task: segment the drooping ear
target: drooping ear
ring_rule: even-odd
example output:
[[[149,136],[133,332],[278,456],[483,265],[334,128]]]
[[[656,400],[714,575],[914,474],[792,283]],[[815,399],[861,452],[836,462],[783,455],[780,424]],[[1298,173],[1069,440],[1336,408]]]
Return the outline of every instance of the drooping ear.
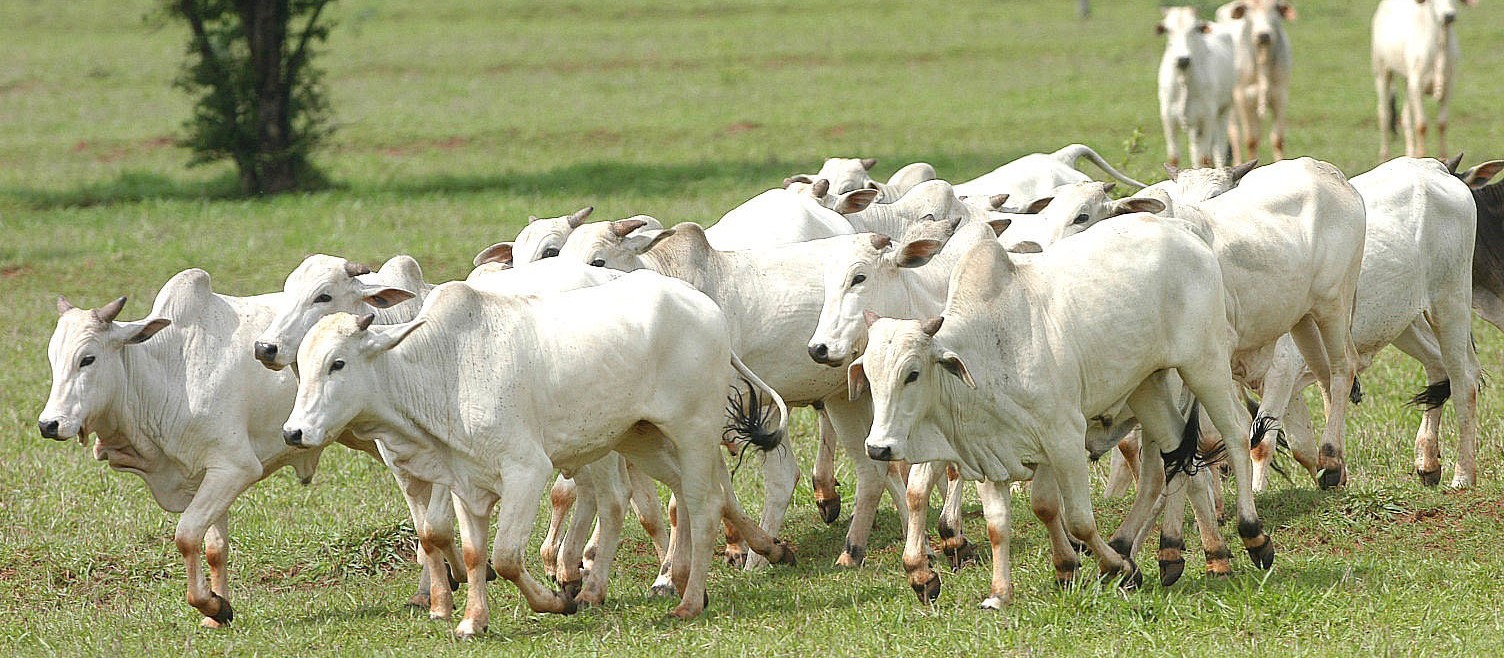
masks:
[[[969,388],[977,389],[977,385],[964,363],[958,355],[951,351],[944,351],[936,362],[949,373],[961,379]]]
[[[372,351],[377,352],[389,350],[401,343],[419,327],[426,323],[426,319],[418,319],[407,323],[392,325],[380,326],[368,330],[368,344]]]
[[[865,210],[876,200],[879,194],[877,190],[869,188],[864,188],[845,193],[833,209],[840,214],[850,214]]]
[[[149,339],[162,329],[170,325],[171,321],[164,318],[157,318],[153,319],[119,324],[115,330],[123,343],[128,345],[142,343]]]
[[[936,334],[943,325],[944,321],[944,316],[934,316],[922,321],[920,326],[922,333],[932,337]]]
[[[1473,189],[1479,189],[1483,187],[1504,169],[1504,160],[1494,160],[1479,164],[1459,175],[1463,182]]]
[[[127,296],[121,296],[115,300],[93,311],[95,318],[101,322],[108,323],[113,321],[118,316],[127,300]]]
[[[1234,166],[1231,170],[1232,181],[1238,181],[1256,168],[1259,162],[1257,158]]]
[[[632,253],[640,255],[650,250],[661,241],[675,234],[675,229],[667,229],[644,227],[636,230],[623,237],[621,241],[622,247]]]
[[[791,185],[795,183],[799,183],[812,184],[814,181],[807,175],[800,174],[784,178],[782,187],[786,189]]]
[[[353,277],[370,273],[371,271],[369,267],[363,264],[347,261],[344,266],[344,269],[348,276]]]
[[[991,220],[987,222],[994,232],[994,235],[1001,235],[1011,224],[1013,220],[1011,219],[999,219],[997,220]]]
[[[566,222],[570,229],[575,229],[581,226],[594,210],[593,206],[587,206],[568,216]]]
[[[388,308],[394,305],[415,297],[415,293],[399,288],[376,285],[364,285],[360,292],[364,302],[376,308]]]
[[[1164,35],[1167,33],[1167,29],[1163,23],[1156,23],[1155,28],[1155,33],[1158,35]]]
[[[1137,212],[1145,212],[1153,214],[1157,214],[1165,211],[1166,207],[1164,203],[1158,199],[1131,197],[1113,202],[1109,216],[1114,216]]]
[[[1176,181],[1181,170],[1175,165],[1168,163],[1164,163],[1163,166],[1170,181]]]
[[[870,171],[877,163],[877,159],[873,158],[860,158],[860,163],[864,169]]]
[[[813,183],[810,191],[811,195],[818,199],[823,198],[828,195],[831,185],[829,180],[821,178]]]
[[[1042,248],[1037,242],[1031,241],[1022,241],[1008,248],[1007,251],[1013,253],[1025,254],[1042,253]]]
[[[501,242],[492,245],[483,250],[476,255],[473,260],[473,266],[478,267],[483,264],[494,262],[512,264],[514,257],[513,251],[514,243],[508,242]]]
[[[1038,214],[1054,200],[1053,196],[1038,199],[1028,205],[1020,214]]]
[[[899,267],[910,268],[919,267],[929,262],[942,249],[943,245],[939,240],[931,239],[923,239],[907,243],[899,250],[895,257],[895,264]]]
[[[1281,16],[1286,21],[1295,21],[1298,16],[1297,11],[1293,5],[1287,2],[1277,2],[1276,9]],[[1471,5],[1476,3],[1476,0],[1463,0]]]
[[[990,208],[993,210],[999,210],[1003,208],[1010,195],[1005,193],[1001,194],[991,195],[988,200]]]
[[[867,388],[868,382],[865,372],[862,359],[858,358],[848,366],[848,391],[849,399],[854,401],[860,398]]]
[[[1247,7],[1244,3],[1240,2],[1233,5],[1229,13],[1230,17],[1236,20],[1241,19],[1246,15]]]
[[[56,301],[56,306],[59,316],[66,314],[70,310],[77,308],[72,304],[63,296],[59,295]]]

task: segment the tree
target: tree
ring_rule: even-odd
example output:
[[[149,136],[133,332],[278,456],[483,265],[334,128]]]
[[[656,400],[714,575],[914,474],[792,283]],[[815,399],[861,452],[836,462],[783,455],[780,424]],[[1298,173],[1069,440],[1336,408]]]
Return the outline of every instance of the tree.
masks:
[[[199,96],[190,119],[184,123],[189,134],[180,142],[194,151],[190,166],[231,158],[238,168],[241,193],[248,195],[271,194],[318,185],[323,178],[308,159],[312,150],[328,133],[328,107],[319,71],[310,64],[312,45],[326,41],[329,28],[319,21],[329,0],[166,0],[168,13],[187,22],[191,30],[188,61],[175,85]],[[302,26],[296,34],[289,32],[292,25]]]

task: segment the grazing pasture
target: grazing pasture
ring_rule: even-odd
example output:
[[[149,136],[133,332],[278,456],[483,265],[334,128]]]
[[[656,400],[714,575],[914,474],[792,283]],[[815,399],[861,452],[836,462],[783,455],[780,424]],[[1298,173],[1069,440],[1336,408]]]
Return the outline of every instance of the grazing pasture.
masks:
[[[232,508],[231,587],[238,617],[228,630],[206,631],[183,601],[183,565],[171,541],[174,518],[155,507],[138,477],[110,472],[79,444],[41,439],[34,424],[49,391],[46,349],[58,293],[86,308],[129,294],[123,320],[143,317],[158,286],[185,267],[207,269],[217,292],[242,296],[276,289],[307,253],[332,253],[375,265],[398,252],[416,257],[430,282],[463,278],[476,251],[516,234],[530,213],[550,218],[593,204],[597,220],[649,213],[666,223],[711,221],[738,203],[831,156],[876,157],[880,181],[902,164],[924,159],[949,180],[966,181],[1018,156],[1085,142],[1129,176],[1149,182],[1163,179],[1155,80],[1161,48],[1156,2],[1099,2],[1082,22],[1069,2],[713,2],[709,0],[340,2],[325,58],[338,132],[317,159],[336,184],[327,191],[262,200],[227,199],[235,184],[229,167],[184,168],[188,153],[172,144],[191,102],[173,87],[187,32],[154,16],[154,1],[11,2],[0,8],[0,469],[0,650],[7,654],[368,654],[391,653],[881,655],[1034,654],[1492,654],[1504,647],[1504,405],[1497,383],[1481,394],[1478,488],[1424,490],[1410,472],[1419,413],[1403,403],[1426,384],[1419,366],[1388,348],[1362,377],[1366,401],[1348,411],[1348,488],[1324,493],[1292,468],[1293,482],[1275,477],[1257,504],[1279,552],[1272,572],[1258,572],[1238,550],[1230,580],[1203,578],[1193,532],[1187,577],[1171,588],[1151,583],[1132,593],[1082,580],[1072,591],[1055,588],[1044,532],[1018,495],[1012,544],[1017,600],[1001,613],[976,610],[990,575],[984,565],[942,575],[945,588],[933,609],[919,604],[903,579],[901,526],[885,497],[863,569],[837,569],[854,480],[849,462],[837,466],[846,505],[839,524],[820,523],[808,484],[815,416],[801,411],[793,428],[805,472],[782,536],[798,550],[799,566],[752,573],[712,567],[706,616],[686,623],[664,619],[673,603],[646,595],[658,565],[642,530],[630,522],[605,605],[569,617],[532,615],[512,586],[492,586],[490,635],[461,646],[445,624],[405,607],[416,573],[404,505],[385,467],[348,449],[329,448],[311,487],[284,470],[248,492]],[[1286,31],[1294,49],[1286,154],[1326,159],[1353,176],[1374,167],[1377,138],[1368,42],[1373,3],[1303,1]],[[1462,45],[1447,145],[1468,152],[1466,163],[1504,157],[1504,2],[1467,9],[1455,24]],[[1484,372],[1504,373],[1504,336],[1478,320],[1473,323]],[[739,496],[755,510],[762,487],[754,456],[735,475]],[[1097,500],[1103,529],[1116,527],[1129,503]],[[1454,459],[1455,421],[1447,410],[1442,463]],[[981,539],[981,505],[969,499],[966,528]]]

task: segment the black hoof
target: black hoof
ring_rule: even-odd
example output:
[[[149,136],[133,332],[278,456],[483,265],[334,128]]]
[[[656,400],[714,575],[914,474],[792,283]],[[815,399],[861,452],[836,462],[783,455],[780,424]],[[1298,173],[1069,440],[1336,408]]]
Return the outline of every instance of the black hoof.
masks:
[[[726,552],[726,561],[732,568],[737,569],[744,568],[747,557],[745,552]]]
[[[911,583],[911,587],[922,604],[931,605],[937,600],[941,590],[941,581],[937,573],[930,571],[930,577],[926,582],[920,583]]]
[[[572,601],[578,596],[582,588],[582,580],[575,580],[561,583],[561,587],[560,594],[567,599]]]
[[[1441,470],[1439,469],[1429,472],[1417,471],[1421,484],[1427,487],[1434,487],[1438,486],[1441,480]]]
[[[841,501],[838,497],[833,499],[817,501],[817,507],[821,520],[828,525],[836,523],[840,515],[841,509]]]
[[[1168,587],[1174,584],[1182,577],[1185,567],[1185,563],[1184,559],[1180,559],[1171,561],[1159,560],[1160,578],[1160,583],[1162,587]]]
[[[1320,488],[1325,489],[1333,489],[1343,486],[1343,479],[1341,469],[1328,469],[1321,472],[1318,481]]]
[[[454,576],[452,568],[448,563],[445,563],[445,577],[451,591],[456,591],[460,585],[460,583]]]
[[[492,565],[488,561],[487,566],[486,581],[491,582],[497,580],[499,576],[497,572]]]
[[[976,564],[978,560],[975,549],[971,543],[963,538],[960,545],[953,549],[943,549],[951,568],[953,572],[959,571],[963,567]]]
[[[1120,537],[1116,537],[1109,541],[1109,545],[1122,558],[1127,559],[1131,557],[1132,546],[1128,540]]]
[[[1143,585],[1143,576],[1142,572],[1132,560],[1127,560],[1127,567],[1119,584],[1122,589],[1129,590],[1137,590]]]
[[[561,614],[566,616],[575,614],[580,610],[580,605],[575,599],[573,595],[567,595],[563,592],[559,592],[559,596],[564,599]],[[575,594],[578,594],[578,589],[576,589]]]
[[[1272,541],[1268,535],[1264,535],[1264,540],[1262,545],[1255,547],[1250,547],[1246,548],[1247,553],[1254,564],[1260,569],[1267,570],[1271,568],[1274,562],[1275,556],[1275,550],[1273,546]]]
[[[208,617],[222,626],[230,624],[233,620],[234,616],[233,608],[229,602],[218,594],[211,591],[211,595],[212,599],[219,602],[219,611],[214,615]]]

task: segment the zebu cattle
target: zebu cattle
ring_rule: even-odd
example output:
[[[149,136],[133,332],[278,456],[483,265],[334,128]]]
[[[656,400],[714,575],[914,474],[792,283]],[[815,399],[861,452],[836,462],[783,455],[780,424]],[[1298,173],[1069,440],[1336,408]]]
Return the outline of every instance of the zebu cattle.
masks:
[[[1398,158],[1350,180],[1366,204],[1367,230],[1351,330],[1362,370],[1384,346],[1393,344],[1425,365],[1429,387],[1414,399],[1426,409],[1416,440],[1415,470],[1424,484],[1435,485],[1441,479],[1438,438],[1442,405],[1448,394],[1455,393],[1459,433],[1454,488],[1476,484],[1477,394],[1479,367],[1471,340],[1472,258],[1478,214],[1467,186],[1455,178],[1441,162],[1428,159]],[[1272,428],[1287,409],[1305,405],[1298,392],[1312,382],[1300,352],[1288,336],[1278,342],[1263,382],[1263,400],[1254,426]],[[1318,454],[1313,435],[1298,431],[1286,433],[1296,459],[1314,475],[1318,474]],[[1255,487],[1262,489],[1267,479],[1267,466],[1273,456],[1273,441],[1263,441],[1255,452]]]
[[[843,213],[844,217],[857,232],[878,233],[886,235],[902,235],[909,227],[927,217],[933,219],[945,221],[960,219],[963,224],[983,223],[1004,217],[1003,214],[966,202],[960,198],[948,181],[934,180],[917,185],[895,202],[883,204],[871,204]]]
[[[1267,116],[1270,123],[1270,138],[1275,160],[1284,159],[1284,116],[1289,94],[1290,75],[1293,59],[1289,40],[1284,31],[1283,24],[1296,19],[1296,9],[1287,0],[1237,0],[1217,8],[1218,22],[1230,26],[1233,39],[1236,79],[1232,92],[1237,121],[1230,123],[1229,141],[1233,147],[1236,160],[1258,158],[1258,147],[1263,118]]]
[[[1052,153],[1036,153],[1023,156],[975,179],[954,185],[955,194],[962,197],[988,197],[992,195],[1006,194],[1013,205],[1026,206],[1039,198],[1046,196],[1059,185],[1092,181],[1090,177],[1075,168],[1079,159],[1084,157],[1115,179],[1136,188],[1144,188],[1144,184],[1126,176],[1109,164],[1091,148],[1080,144],[1072,144]]]
[[[1449,105],[1456,63],[1461,54],[1454,26],[1458,8],[1456,0],[1382,0],[1375,12],[1372,24],[1372,67],[1378,99],[1378,125],[1380,133],[1380,160],[1389,160],[1389,136],[1398,127],[1403,128],[1407,156],[1418,157],[1425,155],[1426,117],[1423,102],[1425,95],[1433,95],[1437,100],[1436,126],[1440,154],[1446,155],[1446,131],[1449,120]],[[1405,80],[1405,104],[1396,118],[1393,83],[1396,76]],[[1462,0],[1464,4],[1475,5],[1477,0]]]
[[[1088,420],[1105,415],[1128,401],[1156,449],[1144,451],[1145,487],[1123,528],[1146,527],[1165,481],[1164,451],[1173,471],[1193,468],[1196,427],[1188,429],[1165,373],[1175,368],[1221,432],[1229,436],[1246,436],[1247,420],[1239,414],[1229,364],[1234,340],[1225,327],[1219,266],[1200,235],[1181,223],[1136,213],[1103,222],[1094,230],[1073,237],[1075,247],[1014,259],[994,240],[978,241],[955,267],[943,315],[923,322],[869,317],[866,353],[848,368],[851,394],[871,386],[875,419],[865,445],[874,459],[957,462],[964,477],[994,482],[1033,479],[1033,509],[1048,528],[1061,518],[1065,530],[1097,554],[1103,574],[1123,574],[1128,585],[1140,578],[1130,554],[1138,536],[1117,536],[1110,545],[1097,533],[1091,507],[1087,453],[1103,455],[1116,440],[1086,446]],[[993,484],[982,493],[994,554],[993,587],[984,607],[1000,607],[1012,596],[1008,569],[1008,496]],[[1239,473],[1239,531],[1254,562],[1263,569],[1272,565],[1274,550],[1257,517],[1250,490],[1247,448],[1228,450]],[[937,578],[912,550],[904,552],[911,586],[925,598],[938,591]],[[1077,567],[1075,551],[1062,534],[1051,533],[1058,580],[1070,581]],[[1099,264],[1125,252],[1136,255],[1108,271]],[[1184,276],[1164,277],[1163,271],[1181,272]]]
[[[53,388],[37,423],[42,436],[60,441],[75,438],[84,446],[92,433],[96,438],[92,453],[115,470],[140,476],[161,508],[180,515],[173,538],[186,566],[188,603],[204,615],[204,627],[229,625],[234,616],[228,597],[228,511],[237,496],[284,466],[292,466],[302,482],[309,483],[318,465],[319,451],[293,451],[282,443],[278,427],[292,405],[296,384],[291,372],[274,373],[252,360],[252,340],[272,318],[279,295],[234,297],[213,293],[207,272],[190,268],[165,282],[146,320],[115,322],[125,303],[124,296],[91,312],[58,298],[59,319],[48,348]],[[199,566],[202,550],[210,571],[207,584]]]
[[[1030,243],[1042,248],[1050,245],[1068,236],[1085,230],[1098,221],[1118,215],[1139,212],[1157,213],[1165,211],[1165,204],[1157,199],[1131,197],[1115,201],[1109,194],[1116,184],[1093,182],[1066,184],[1053,191],[1052,195],[1036,200],[1027,210],[1032,213],[1013,216],[1007,232],[1000,236],[1006,246],[1014,247]]]
[[[735,351],[791,405],[821,405],[830,424],[829,430],[853,459],[857,477],[855,504],[839,566],[859,566],[863,561],[875,513],[885,486],[903,517],[901,475],[866,457],[860,441],[867,433],[871,416],[866,400],[850,401],[845,394],[845,379],[839,372],[812,362],[802,347],[818,321],[822,297],[821,269],[833,241],[854,240],[858,236],[844,236],[782,246],[732,251],[714,250],[700,226],[687,222],[654,234],[638,233],[635,219],[587,224],[574,232],[560,257],[622,270],[648,269],[686,281],[718,303],[726,315]],[[791,456],[785,458],[793,465],[792,476],[771,460],[766,466],[762,528],[776,535],[790,503],[798,472]]]
[[[361,435],[377,437],[393,456],[388,465],[412,478],[450,487],[460,521],[470,586],[465,614],[455,631],[462,638],[485,632],[489,619],[482,550],[492,511],[499,506],[500,521],[490,558],[499,574],[516,584],[534,612],[570,613],[577,605],[567,592],[554,592],[532,579],[522,565],[539,498],[555,467],[569,473],[616,450],[674,491],[684,520],[672,559],[674,583],[684,597],[672,614],[683,619],[700,614],[707,599],[705,580],[722,511],[740,524],[754,548],[780,562],[793,558],[786,547],[761,534],[737,505],[719,450],[728,392],[737,410],[731,425],[748,441],[765,450],[780,444],[787,420],[782,401],[737,359],[728,345],[725,320],[713,302],[683,283],[650,273],[637,273],[597,286],[545,296],[514,295],[456,281],[436,288],[412,323],[372,328],[372,317],[339,314],[320,320],[299,351],[301,378],[296,403],[282,433],[287,444],[318,448],[345,425]],[[779,407],[778,422],[770,427],[761,416],[759,399],[770,399]],[[448,616],[448,589],[435,587],[433,615]],[[602,542],[595,568],[609,569],[616,545]],[[586,407],[558,402],[569,399],[589,401]],[[745,396],[736,386],[739,377],[750,387]],[[430,569],[439,566],[430,552]]]
[[[1479,316],[1504,331],[1504,183],[1489,185],[1489,181],[1504,169],[1504,160],[1496,160],[1483,163],[1457,175],[1471,188],[1478,219],[1472,271],[1473,293],[1473,305]]]
[[[877,163],[876,158],[828,158],[816,174],[796,174],[785,179],[784,187],[788,188],[794,183],[810,184],[822,179],[829,182],[831,192],[838,195],[864,188],[877,190],[879,202],[890,202],[902,196],[914,185],[937,178],[937,172],[929,163],[915,162],[901,168],[891,175],[886,184],[871,178],[870,171]]]
[[[1226,165],[1228,120],[1232,109],[1235,74],[1232,36],[1225,31],[1197,18],[1194,7],[1164,7],[1162,20],[1156,25],[1156,31],[1168,39],[1158,72],[1158,93],[1161,121],[1167,147],[1167,160],[1176,167],[1181,164],[1178,134],[1183,132],[1188,136],[1190,161],[1196,166]]]
[[[728,212],[706,231],[707,238],[719,249],[735,250],[794,243],[852,233],[852,228],[838,213],[822,205],[816,199],[825,193],[815,194],[809,190],[798,191],[776,188],[765,191]],[[814,189],[829,188],[829,184],[821,185],[817,180]],[[645,231],[661,229],[661,225],[641,229]]]

